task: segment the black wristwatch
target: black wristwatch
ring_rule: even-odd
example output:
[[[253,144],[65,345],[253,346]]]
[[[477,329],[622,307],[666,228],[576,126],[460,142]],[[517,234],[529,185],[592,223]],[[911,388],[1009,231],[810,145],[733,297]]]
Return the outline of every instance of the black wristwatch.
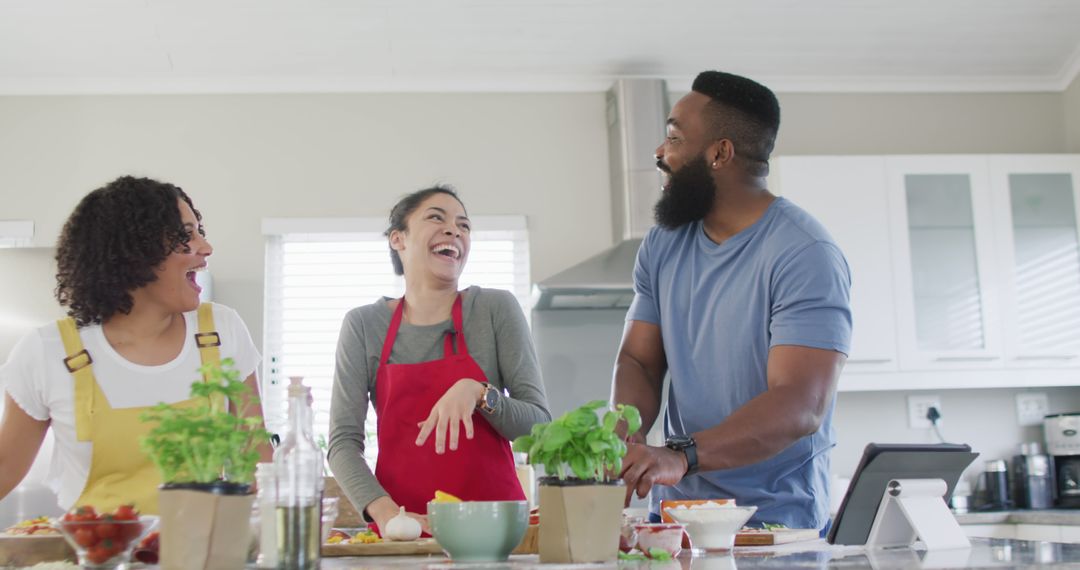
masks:
[[[495,413],[496,406],[499,400],[499,390],[488,383],[483,383],[484,391],[478,406],[482,410],[489,414]]]
[[[687,460],[687,470],[684,476],[688,476],[694,474],[698,471],[698,460],[696,446],[696,442],[691,435],[671,435],[665,442],[666,447],[675,451],[681,451],[685,453]]]

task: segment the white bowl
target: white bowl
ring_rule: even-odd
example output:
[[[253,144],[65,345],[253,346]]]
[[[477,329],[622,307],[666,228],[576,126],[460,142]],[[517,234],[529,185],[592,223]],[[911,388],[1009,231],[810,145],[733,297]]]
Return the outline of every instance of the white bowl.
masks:
[[[693,549],[714,550],[729,550],[734,547],[735,536],[756,511],[757,506],[736,506],[730,507],[695,508],[668,508],[664,512],[677,522],[685,524]]]

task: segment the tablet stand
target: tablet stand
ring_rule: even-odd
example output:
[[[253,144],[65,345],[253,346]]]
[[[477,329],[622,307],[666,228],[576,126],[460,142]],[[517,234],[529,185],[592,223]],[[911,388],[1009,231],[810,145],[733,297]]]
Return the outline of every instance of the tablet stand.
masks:
[[[944,497],[947,491],[947,485],[943,479],[897,479],[889,482],[875,516],[866,544],[873,548],[911,546],[917,538],[922,540],[928,551],[964,548],[970,548],[970,542],[945,504]]]

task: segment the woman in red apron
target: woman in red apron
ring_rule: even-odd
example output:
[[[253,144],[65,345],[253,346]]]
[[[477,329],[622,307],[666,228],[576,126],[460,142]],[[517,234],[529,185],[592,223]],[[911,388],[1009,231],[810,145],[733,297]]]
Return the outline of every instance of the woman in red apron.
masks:
[[[550,420],[535,355],[520,307],[508,292],[473,287],[460,292],[457,283],[470,249],[470,223],[464,207],[452,190],[437,186],[405,197],[394,209],[387,235],[396,272],[405,276],[405,295],[400,299],[387,299],[351,312],[343,326],[331,412],[330,459],[334,474],[352,501],[381,527],[403,507],[426,528],[426,507],[437,489],[467,500],[525,500],[508,440],[528,431],[535,422]],[[373,391],[377,420],[378,459],[373,475],[363,459],[362,429],[368,398]],[[477,357],[500,377],[489,379]]]

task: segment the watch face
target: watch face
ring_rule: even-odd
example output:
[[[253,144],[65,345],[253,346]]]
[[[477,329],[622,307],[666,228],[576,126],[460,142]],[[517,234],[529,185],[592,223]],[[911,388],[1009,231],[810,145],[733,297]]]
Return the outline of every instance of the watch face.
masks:
[[[668,438],[665,445],[672,449],[683,449],[692,445],[693,441],[690,437],[684,436],[673,436]]]
[[[488,408],[494,408],[494,407],[498,400],[498,394],[497,390],[489,386],[484,395],[485,401]]]

